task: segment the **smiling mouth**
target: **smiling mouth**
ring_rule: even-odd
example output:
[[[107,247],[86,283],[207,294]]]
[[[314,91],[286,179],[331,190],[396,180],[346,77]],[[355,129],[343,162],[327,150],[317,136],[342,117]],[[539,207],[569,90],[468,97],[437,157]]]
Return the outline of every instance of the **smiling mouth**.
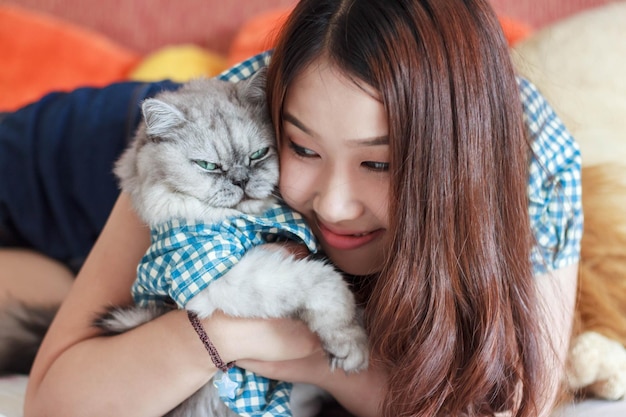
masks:
[[[318,222],[318,227],[324,242],[330,247],[341,250],[350,250],[357,249],[375,240],[378,236],[382,234],[383,229],[379,229],[374,231],[351,234],[347,234],[335,232]]]

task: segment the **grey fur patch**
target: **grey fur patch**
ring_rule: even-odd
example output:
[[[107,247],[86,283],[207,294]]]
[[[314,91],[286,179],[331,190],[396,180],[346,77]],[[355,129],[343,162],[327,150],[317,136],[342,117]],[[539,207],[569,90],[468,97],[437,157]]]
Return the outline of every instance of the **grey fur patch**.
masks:
[[[148,308],[139,309],[133,306],[128,307],[112,307],[105,312],[97,316],[92,323],[93,326],[103,330],[105,335],[111,335],[120,334],[132,329],[172,310],[172,308],[152,306]]]
[[[58,306],[43,307],[39,306],[31,306],[16,302],[10,302],[0,313],[0,374],[17,373],[28,374],[40,345],[58,309]]]

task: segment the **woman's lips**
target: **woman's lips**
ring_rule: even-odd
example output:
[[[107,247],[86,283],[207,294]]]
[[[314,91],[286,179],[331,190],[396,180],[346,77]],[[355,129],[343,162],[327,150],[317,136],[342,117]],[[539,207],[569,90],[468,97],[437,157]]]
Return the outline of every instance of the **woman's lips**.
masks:
[[[329,228],[318,222],[318,227],[323,238],[327,245],[336,249],[345,250],[350,250],[358,248],[369,243],[378,237],[383,232],[382,228],[372,232],[362,233],[336,232],[329,229]]]

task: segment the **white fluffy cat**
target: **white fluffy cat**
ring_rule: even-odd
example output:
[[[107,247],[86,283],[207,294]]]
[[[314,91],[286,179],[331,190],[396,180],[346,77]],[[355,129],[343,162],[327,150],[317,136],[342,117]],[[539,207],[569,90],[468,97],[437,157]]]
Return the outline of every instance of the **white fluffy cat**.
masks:
[[[97,319],[96,325],[110,334],[124,332],[174,308],[184,308],[206,318],[217,310],[239,317],[295,317],[304,321],[320,338],[332,366],[351,372],[365,369],[368,361],[367,337],[357,319],[354,297],[338,271],[326,261],[309,257],[299,259],[281,250],[267,249],[257,242],[245,245],[245,254],[226,270],[218,273],[206,266],[221,246],[238,238],[238,226],[252,227],[263,240],[298,236],[300,230],[308,230],[299,216],[280,203],[275,196],[279,170],[274,135],[264,94],[264,70],[250,79],[236,83],[210,79],[195,80],[172,92],[165,92],[142,103],[144,118],[134,141],[118,162],[115,171],[138,213],[152,229],[152,245],[139,268],[138,280],[133,289],[137,306],[115,308]],[[209,384],[166,415],[171,416],[237,416],[220,400],[213,384]],[[208,249],[202,247],[196,261],[189,267],[187,248],[162,249],[181,236],[196,245],[209,243]],[[278,213],[270,229],[257,231],[257,216],[265,219],[269,213]],[[211,234],[187,237],[188,230],[218,224],[218,228]],[[285,217],[299,224],[282,229],[275,224]],[[222,233],[226,228],[232,235],[224,237]]]

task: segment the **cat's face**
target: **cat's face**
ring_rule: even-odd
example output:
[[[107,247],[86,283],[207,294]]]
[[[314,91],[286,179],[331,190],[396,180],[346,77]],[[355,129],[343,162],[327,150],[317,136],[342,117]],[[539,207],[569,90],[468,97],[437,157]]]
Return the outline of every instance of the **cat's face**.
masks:
[[[234,208],[244,212],[254,212],[266,203],[262,201],[273,195],[278,179],[279,170],[273,130],[263,99],[256,102],[246,95],[247,90],[252,87],[243,82],[238,85],[211,80],[199,80],[182,91],[178,91],[172,100],[165,98],[144,103],[148,137],[145,147],[153,148],[144,154],[149,161],[152,176],[174,193],[197,199],[207,206],[223,208]]]

